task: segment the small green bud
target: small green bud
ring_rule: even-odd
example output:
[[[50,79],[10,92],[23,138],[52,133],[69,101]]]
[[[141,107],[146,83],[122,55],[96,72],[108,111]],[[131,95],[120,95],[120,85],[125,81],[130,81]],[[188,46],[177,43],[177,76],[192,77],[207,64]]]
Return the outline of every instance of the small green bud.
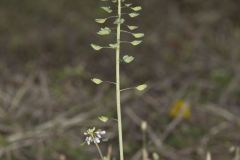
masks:
[[[105,116],[101,116],[97,118],[99,119],[99,120],[105,123],[109,120],[109,118]]]
[[[123,61],[126,63],[131,63],[135,58],[132,56],[126,55],[124,56],[123,57]]]
[[[130,25],[126,26],[131,30],[135,30],[139,28],[138,26],[128,26]]]
[[[140,15],[139,13],[134,12],[132,13],[127,14],[132,18],[136,17]]]
[[[103,81],[102,80],[97,78],[95,78],[91,79],[92,82],[98,85],[102,83]]]
[[[112,9],[108,6],[109,7],[101,7],[102,9],[108,13],[112,13]]]
[[[131,44],[135,46],[136,46],[142,43],[142,41],[140,40],[134,40],[136,41],[132,41]]]
[[[101,28],[100,31],[97,32],[98,35],[109,35],[111,33],[111,29],[107,27],[103,28]]]
[[[143,91],[147,88],[147,84],[143,84],[138,86],[135,88],[139,91]]]
[[[112,48],[117,48],[118,46],[118,44],[116,43],[114,44],[110,44],[108,45]]]
[[[133,36],[136,38],[140,38],[144,37],[144,33],[133,33]]]
[[[125,21],[125,19],[121,18],[122,19],[117,18],[114,22],[114,24],[123,24]]]
[[[147,129],[147,122],[146,121],[142,121],[141,126],[142,131],[145,132]]]
[[[104,18],[100,19],[95,19],[96,22],[102,24],[106,22],[107,18]]]
[[[91,46],[94,50],[98,51],[102,49],[104,47],[99,46],[95,44],[91,44]]]
[[[142,7],[141,6],[138,6],[130,8],[134,11],[138,11],[142,10]]]
[[[133,5],[130,3],[125,4],[126,7],[129,7]]]

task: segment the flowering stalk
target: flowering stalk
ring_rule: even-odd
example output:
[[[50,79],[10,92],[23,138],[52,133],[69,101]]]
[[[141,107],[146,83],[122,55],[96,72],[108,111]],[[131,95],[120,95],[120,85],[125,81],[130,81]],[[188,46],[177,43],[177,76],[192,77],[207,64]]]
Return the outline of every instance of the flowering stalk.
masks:
[[[123,145],[122,127],[121,107],[121,97],[120,88],[121,84],[120,77],[120,51],[121,27],[121,23],[118,23],[117,26],[117,39],[116,56],[116,97],[117,109],[118,127],[119,144],[120,160],[124,160]],[[118,14],[119,22],[121,19],[121,0],[118,0]]]
[[[131,89],[135,89],[139,91],[143,91],[147,88],[146,84],[139,85],[135,87],[121,89],[120,62],[123,62],[127,64],[131,63],[135,59],[133,56],[125,55],[124,54],[122,58],[120,53],[121,49],[121,44],[124,43],[130,44],[136,46],[143,42],[139,39],[144,37],[144,33],[139,33],[133,32],[139,28],[138,26],[129,25],[125,24],[125,20],[126,16],[129,18],[134,18],[140,15],[138,11],[142,10],[142,6],[133,6],[133,4],[126,1],[128,0],[100,0],[105,3],[107,2],[111,2],[116,5],[117,11],[117,15],[109,16],[105,18],[99,18],[95,20],[97,23],[105,25],[96,33],[101,36],[104,36],[112,34],[116,35],[116,43],[103,46],[92,44],[91,45],[92,48],[97,51],[104,49],[113,49],[115,52],[115,58],[116,62],[115,63],[116,81],[114,82],[108,81],[104,81],[98,78],[91,78],[92,82],[98,85],[104,83],[109,83],[116,85],[115,91],[116,93],[116,100],[118,127],[119,148],[120,160],[124,160],[123,143],[123,133],[121,103],[121,92]],[[131,38],[136,38],[132,41],[121,41],[121,33],[129,34]],[[114,12],[111,6],[104,6],[100,8],[109,14]],[[111,27],[106,27],[106,21],[110,21],[114,18],[113,24],[117,26]],[[109,118],[102,116],[98,118],[105,123]],[[130,10],[130,13],[122,13],[123,8]],[[125,27],[125,30],[121,29]]]

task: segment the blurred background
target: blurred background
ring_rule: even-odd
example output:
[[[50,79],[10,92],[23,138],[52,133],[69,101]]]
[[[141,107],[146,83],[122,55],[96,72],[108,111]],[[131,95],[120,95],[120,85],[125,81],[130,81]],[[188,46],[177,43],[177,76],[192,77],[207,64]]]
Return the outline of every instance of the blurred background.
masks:
[[[137,160],[142,159],[142,145],[144,140],[149,159],[172,160],[196,160],[205,159],[206,152],[210,151],[215,159],[222,160],[233,160],[240,143],[240,40],[240,1],[236,0],[133,0],[134,3],[142,5],[143,9],[142,15],[135,19],[127,19],[127,24],[140,26],[139,31],[145,33],[144,43],[137,47],[123,45],[122,52],[136,57],[134,63],[122,65],[122,84],[123,88],[144,83],[148,84],[148,89],[143,93],[130,90],[122,93],[125,151],[128,160]],[[0,7],[0,160],[79,160],[97,159],[98,155],[94,146],[81,145],[84,141],[83,132],[90,127],[94,127],[106,130],[108,141],[101,144],[105,153],[113,147],[113,157],[117,157],[117,123],[113,120],[103,124],[96,117],[103,115],[116,118],[114,86],[106,84],[97,86],[90,81],[93,76],[105,80],[114,81],[115,73],[114,67],[115,59],[113,51],[105,50],[97,53],[90,48],[90,43],[107,44],[112,41],[112,37],[104,38],[95,35],[100,26],[93,20],[107,15],[98,7],[103,4],[97,0],[0,0]],[[147,122],[147,130],[141,130],[141,125],[143,121]]]

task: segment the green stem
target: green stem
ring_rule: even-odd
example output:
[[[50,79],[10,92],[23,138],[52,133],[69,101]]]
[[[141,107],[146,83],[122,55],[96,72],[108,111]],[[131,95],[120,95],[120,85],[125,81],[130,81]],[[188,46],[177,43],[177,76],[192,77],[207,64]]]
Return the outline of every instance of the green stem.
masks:
[[[120,50],[121,28],[121,23],[118,23],[117,28],[117,40],[116,57],[116,99],[117,109],[118,127],[119,144],[120,160],[124,160],[123,147],[123,143],[122,126],[121,109],[121,102],[120,85]],[[121,0],[118,0],[118,18],[121,19]]]
[[[96,142],[95,144],[101,158],[101,160],[104,160],[104,158],[101,150],[98,144]]]

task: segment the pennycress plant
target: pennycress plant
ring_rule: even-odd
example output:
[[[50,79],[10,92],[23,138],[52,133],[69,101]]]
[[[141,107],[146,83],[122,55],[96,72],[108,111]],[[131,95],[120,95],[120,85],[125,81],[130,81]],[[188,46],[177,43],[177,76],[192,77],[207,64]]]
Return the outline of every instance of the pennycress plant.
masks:
[[[122,121],[121,100],[121,92],[131,89],[135,89],[139,91],[144,91],[147,87],[146,83],[138,86],[123,89],[121,88],[120,67],[120,63],[122,62],[126,64],[133,62],[135,58],[130,55],[121,55],[121,44],[126,43],[131,45],[136,46],[142,43],[140,39],[144,37],[144,34],[136,31],[139,27],[134,25],[128,25],[125,20],[129,19],[134,18],[140,15],[139,12],[142,8],[141,6],[132,4],[126,0],[100,0],[103,2],[103,6],[100,8],[110,16],[103,18],[99,18],[94,21],[102,26],[97,33],[100,36],[107,36],[113,34],[115,38],[114,42],[103,46],[95,44],[91,44],[91,46],[95,51],[99,51],[105,49],[111,49],[115,52],[116,64],[115,68],[116,78],[115,82],[105,81],[98,78],[91,78],[92,82],[99,85],[105,82],[113,84],[116,86],[116,102],[117,118],[118,126],[119,148],[120,160],[124,160],[123,145]],[[86,137],[85,143],[89,144],[94,143],[98,150],[100,156],[102,160],[106,160],[107,158],[103,156],[102,152],[98,144],[99,144],[103,136],[106,132],[102,130],[97,130],[94,128],[88,130],[84,133]],[[129,34],[132,41],[124,41],[120,38],[122,34]],[[98,118],[105,123],[109,118],[102,116]],[[105,25],[110,23],[110,26]]]

